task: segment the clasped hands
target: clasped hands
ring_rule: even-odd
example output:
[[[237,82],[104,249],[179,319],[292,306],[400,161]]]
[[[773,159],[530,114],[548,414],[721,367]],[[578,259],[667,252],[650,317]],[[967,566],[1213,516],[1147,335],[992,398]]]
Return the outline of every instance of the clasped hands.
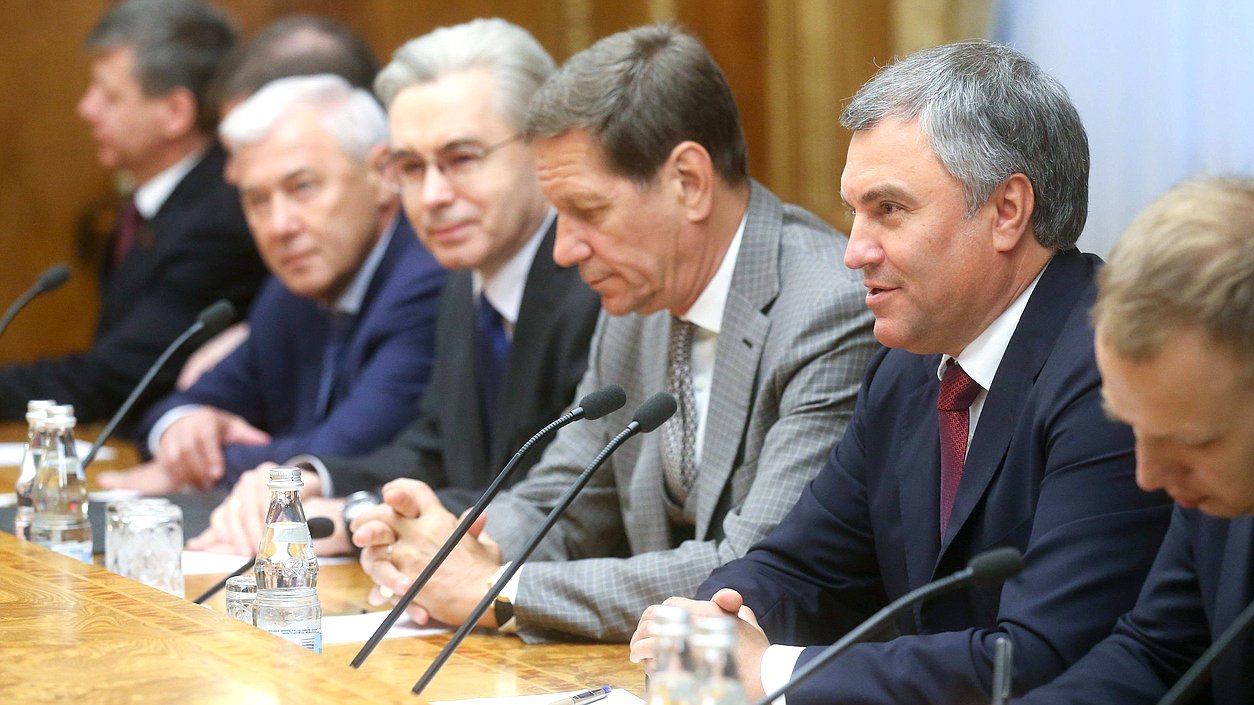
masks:
[[[383,504],[364,512],[353,521],[352,542],[362,549],[361,566],[376,584],[369,596],[371,604],[379,605],[404,593],[429,562],[458,524],[458,517],[445,509],[433,490],[425,482],[409,479],[397,479],[385,485],[382,490]],[[433,619],[446,624],[458,625],[470,615],[488,589],[488,582],[502,564],[501,548],[482,530],[487,515],[479,517],[406,611],[419,626]],[[491,609],[479,621],[479,626],[496,628],[496,620]]]

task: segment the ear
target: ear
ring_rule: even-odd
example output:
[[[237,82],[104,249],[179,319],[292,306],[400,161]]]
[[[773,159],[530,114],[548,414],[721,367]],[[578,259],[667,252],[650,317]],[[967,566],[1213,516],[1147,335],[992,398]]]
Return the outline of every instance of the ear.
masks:
[[[693,141],[683,141],[675,147],[663,168],[668,177],[665,181],[669,187],[673,188],[690,222],[702,222],[709,218],[712,208],[715,173],[711,157],[703,146]]]
[[[395,171],[392,165],[389,148],[384,144],[377,144],[368,153],[365,160],[368,171],[367,177],[375,189],[378,204],[382,207],[390,206],[400,191],[400,186],[395,176]]]
[[[990,203],[993,207],[993,221],[994,245],[998,252],[1007,252],[1016,248],[1025,236],[1034,239],[1031,223],[1031,216],[1034,210],[1034,188],[1024,173],[1014,173],[995,189],[990,198]]]
[[[172,89],[161,98],[165,105],[165,118],[162,125],[163,136],[172,140],[181,138],[197,130],[198,103],[193,93],[185,87],[177,87]]]

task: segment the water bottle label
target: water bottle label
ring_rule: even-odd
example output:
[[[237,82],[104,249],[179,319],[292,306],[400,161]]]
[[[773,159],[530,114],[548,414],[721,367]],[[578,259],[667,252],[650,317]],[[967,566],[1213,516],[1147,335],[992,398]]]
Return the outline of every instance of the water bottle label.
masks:
[[[322,654],[322,635],[320,623],[309,625],[297,625],[268,629],[270,633],[318,654]]]

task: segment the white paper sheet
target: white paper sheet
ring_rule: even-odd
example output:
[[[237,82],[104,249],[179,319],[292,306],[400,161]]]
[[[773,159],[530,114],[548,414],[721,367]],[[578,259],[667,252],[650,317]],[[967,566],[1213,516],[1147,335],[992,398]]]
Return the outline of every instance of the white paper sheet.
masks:
[[[199,551],[184,551],[182,555],[182,567],[184,576],[191,575],[217,574],[226,575],[235,570],[252,556],[237,555]],[[344,564],[356,560],[349,557],[333,557],[325,558],[319,557],[319,566]]]
[[[25,444],[21,442],[5,442],[0,444],[0,466],[16,467],[20,465]],[[97,453],[97,459],[104,460],[111,460],[116,458],[116,449],[106,446]],[[90,449],[92,444],[83,440],[76,440],[76,449],[80,458],[84,457]]]
[[[469,699],[450,701],[433,701],[432,705],[549,705],[560,699],[572,696],[583,691],[571,691],[566,692],[538,695]],[[611,691],[607,697],[599,701],[596,705],[641,705],[643,700],[626,690],[616,688]],[[601,684],[590,684],[589,688],[597,687]]]
[[[389,612],[387,610],[356,615],[323,616],[322,621],[322,637],[324,645],[344,643],[365,643],[387,616]],[[417,637],[446,633],[451,630],[445,627],[433,628],[418,627],[408,616],[402,615],[386,634],[385,639],[404,637]]]

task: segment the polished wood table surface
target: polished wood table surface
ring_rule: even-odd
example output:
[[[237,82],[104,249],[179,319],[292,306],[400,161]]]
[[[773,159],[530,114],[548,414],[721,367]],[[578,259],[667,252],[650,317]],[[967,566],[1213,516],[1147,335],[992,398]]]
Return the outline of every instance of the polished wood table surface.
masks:
[[[411,687],[447,641],[450,635],[385,639],[358,671],[348,666],[361,644],[326,645],[320,657],[224,615],[224,598],[220,593],[204,608],[120,577],[97,566],[89,566],[17,540],[11,534],[0,532],[0,703],[124,703],[233,704],[402,703],[571,691],[608,684],[643,696],[644,676],[640,667],[627,661],[627,645],[587,644],[526,645],[517,637],[486,632],[471,634],[420,698],[410,694]],[[355,562],[321,567],[318,590],[325,617],[375,610],[365,602],[371,583]],[[195,597],[222,577],[216,575],[186,576],[186,594]],[[117,461],[99,463],[93,470],[130,466],[137,458],[133,449],[122,444]],[[11,491],[17,469],[0,467],[0,491]],[[24,431],[3,423],[0,438],[12,441]]]

